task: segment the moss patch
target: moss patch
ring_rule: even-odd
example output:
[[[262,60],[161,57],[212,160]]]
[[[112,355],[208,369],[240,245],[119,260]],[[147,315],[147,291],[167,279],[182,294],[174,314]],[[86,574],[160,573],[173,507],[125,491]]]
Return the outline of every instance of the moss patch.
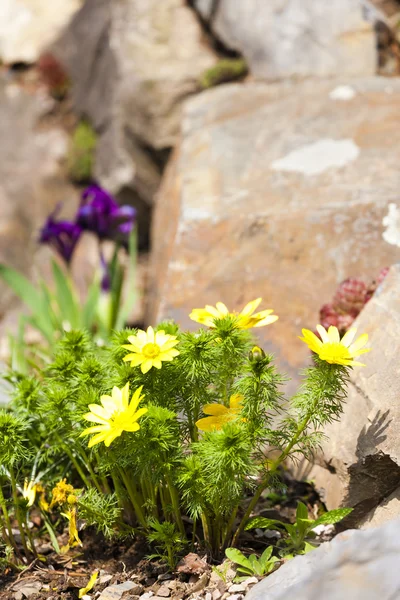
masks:
[[[200,78],[200,86],[204,89],[210,88],[225,82],[232,81],[244,77],[248,71],[247,62],[242,58],[235,59],[222,59],[214,66],[204,71]]]
[[[94,156],[96,147],[97,139],[96,133],[90,124],[85,121],[81,121],[74,130],[71,140],[70,148],[68,156],[68,172],[71,179],[75,182],[80,183],[84,183],[88,182],[92,179],[92,175],[94,163]]]

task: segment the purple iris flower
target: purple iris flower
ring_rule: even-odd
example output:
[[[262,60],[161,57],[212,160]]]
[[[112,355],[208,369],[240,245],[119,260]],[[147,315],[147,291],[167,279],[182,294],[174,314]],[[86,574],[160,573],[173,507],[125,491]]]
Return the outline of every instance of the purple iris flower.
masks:
[[[82,202],[77,214],[77,223],[84,229],[94,232],[102,240],[108,238],[113,239],[117,233],[128,235],[131,231],[135,222],[136,211],[133,207],[126,205],[120,207],[115,200],[109,193],[99,186],[95,185],[91,185],[85,189],[82,195]]]
[[[71,261],[75,247],[82,233],[82,229],[78,224],[67,221],[56,221],[54,218],[60,209],[59,205],[48,218],[44,226],[41,231],[39,241],[41,243],[49,244],[62,258],[68,266]]]

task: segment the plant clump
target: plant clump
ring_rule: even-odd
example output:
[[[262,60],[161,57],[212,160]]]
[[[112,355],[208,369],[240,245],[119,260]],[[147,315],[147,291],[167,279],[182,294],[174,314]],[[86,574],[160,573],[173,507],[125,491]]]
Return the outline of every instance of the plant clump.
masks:
[[[107,536],[146,536],[155,551],[173,570],[181,553],[200,548],[214,558],[221,558],[226,548],[238,546],[243,529],[251,527],[252,516],[263,491],[275,485],[283,461],[311,455],[321,442],[325,424],[340,418],[346,398],[346,388],[351,369],[358,364],[353,358],[368,351],[366,334],[355,340],[355,330],[341,338],[335,327],[317,329],[320,337],[303,329],[303,340],[313,352],[313,363],[304,373],[303,383],[295,396],[285,401],[280,388],[285,378],[275,368],[272,356],[256,345],[250,327],[271,326],[277,319],[270,308],[254,313],[262,299],[249,302],[241,312],[230,311],[221,303],[192,311],[191,318],[207,324],[196,332],[182,332],[176,323],[164,322],[146,331],[126,329],[115,331],[111,339],[100,346],[84,331],[68,331],[56,346],[53,360],[44,367],[36,367],[32,377],[14,371],[7,377],[14,387],[14,399],[8,411],[0,415],[0,455],[4,457],[1,469],[0,528],[7,557],[23,560],[10,528],[11,515],[17,518],[24,541],[25,554],[35,556],[33,533],[25,523],[31,509],[39,509],[56,548],[54,509],[58,510],[68,528],[68,543],[58,551],[63,552],[83,542],[77,525],[81,518]],[[302,552],[315,523],[309,522],[303,506],[298,508],[298,522],[289,533],[286,551]],[[268,573],[277,563],[269,550],[259,560],[240,561],[246,572]],[[32,483],[23,488],[24,479]]]

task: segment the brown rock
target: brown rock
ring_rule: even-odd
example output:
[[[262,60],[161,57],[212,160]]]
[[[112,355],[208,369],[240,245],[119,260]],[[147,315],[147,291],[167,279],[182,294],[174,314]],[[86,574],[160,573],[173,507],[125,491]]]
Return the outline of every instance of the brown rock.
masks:
[[[348,398],[344,413],[339,422],[329,425],[325,431],[328,438],[323,447],[325,457],[319,459],[320,466],[309,474],[318,486],[327,487],[326,499],[329,509],[341,505],[354,507],[354,511],[346,520],[348,524],[378,525],[400,514],[400,446],[398,433],[400,418],[398,367],[398,342],[400,334],[400,313],[398,300],[400,288],[400,265],[394,265],[386,278],[355,322],[359,331],[368,333],[371,352],[363,357],[366,368],[355,368],[351,376]]]
[[[391,203],[397,210],[398,194],[398,162],[395,148],[400,148],[400,131],[397,126],[397,106],[400,99],[400,81],[376,78],[356,81],[343,89],[343,81],[305,82],[301,84],[230,84],[208,91],[188,101],[184,109],[181,141],[165,173],[153,224],[152,278],[149,317],[152,322],[169,317],[174,318],[185,328],[195,329],[197,325],[187,318],[192,308],[223,301],[232,309],[241,309],[249,300],[263,296],[262,308],[274,308],[281,318],[276,324],[255,330],[265,349],[274,352],[280,367],[294,377],[309,358],[308,350],[298,338],[302,327],[315,328],[322,300],[331,297],[339,282],[352,274],[370,281],[382,267],[398,259],[397,237],[386,235],[391,224],[381,225]],[[389,220],[396,221],[394,212]]]

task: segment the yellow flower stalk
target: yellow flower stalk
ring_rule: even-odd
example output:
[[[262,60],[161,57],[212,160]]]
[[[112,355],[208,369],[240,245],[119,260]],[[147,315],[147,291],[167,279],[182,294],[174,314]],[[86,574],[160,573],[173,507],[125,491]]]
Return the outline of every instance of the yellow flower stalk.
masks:
[[[122,359],[125,361],[129,361],[132,367],[140,366],[142,373],[146,373],[153,367],[161,369],[163,361],[172,361],[180,352],[174,348],[179,342],[175,336],[167,334],[162,330],[155,332],[150,325],[146,331],[140,330],[136,335],[128,337],[130,344],[121,346],[131,352]]]
[[[28,481],[28,479],[25,479],[24,483],[23,492],[23,496],[27,502],[27,507],[31,507],[34,503],[35,501],[37,489],[37,484],[33,481]]]
[[[236,318],[236,326],[241,329],[247,329],[255,327],[260,327],[268,325],[276,321],[280,317],[272,314],[274,309],[267,309],[254,314],[254,312],[262,301],[262,298],[257,298],[246,305],[240,313],[233,312],[229,312],[228,308],[221,302],[217,302],[215,307],[208,305],[203,309],[193,309],[189,316],[192,320],[212,328],[216,326],[214,321],[222,319],[228,316]]]
[[[140,402],[143,398],[141,394],[143,385],[137,389],[133,394],[129,403],[129,382],[121,389],[114,387],[112,391],[112,396],[104,395],[100,397],[101,405],[95,404],[90,404],[89,407],[90,412],[83,416],[86,420],[98,424],[84,430],[80,436],[96,433],[96,435],[89,440],[88,447],[90,448],[99,443],[104,442],[105,446],[109,447],[111,443],[125,431],[130,432],[134,432],[140,430],[138,419],[146,413],[148,409],[144,408],[137,409]]]
[[[97,580],[99,573],[99,571],[95,571],[90,578],[87,584],[84,588],[80,588],[79,591],[78,595],[79,599],[82,599],[87,593],[87,592],[91,591],[95,584]]]
[[[306,343],[311,351],[315,352],[321,359],[331,364],[338,364],[346,366],[365,366],[364,364],[353,360],[360,355],[369,352],[372,348],[364,348],[368,340],[368,334],[360,335],[357,340],[353,342],[356,332],[356,328],[352,328],[347,331],[341,339],[338,329],[334,326],[330,326],[327,331],[322,325],[317,325],[317,330],[320,336],[320,339],[312,331],[305,329],[302,330],[303,337],[299,338]]]
[[[233,420],[237,419],[241,411],[241,404],[243,400],[243,396],[239,394],[233,394],[230,398],[230,404],[229,408],[222,404],[216,403],[205,405],[203,408],[203,414],[212,415],[201,419],[196,422],[196,426],[202,431],[209,432],[222,429],[225,424]]]

